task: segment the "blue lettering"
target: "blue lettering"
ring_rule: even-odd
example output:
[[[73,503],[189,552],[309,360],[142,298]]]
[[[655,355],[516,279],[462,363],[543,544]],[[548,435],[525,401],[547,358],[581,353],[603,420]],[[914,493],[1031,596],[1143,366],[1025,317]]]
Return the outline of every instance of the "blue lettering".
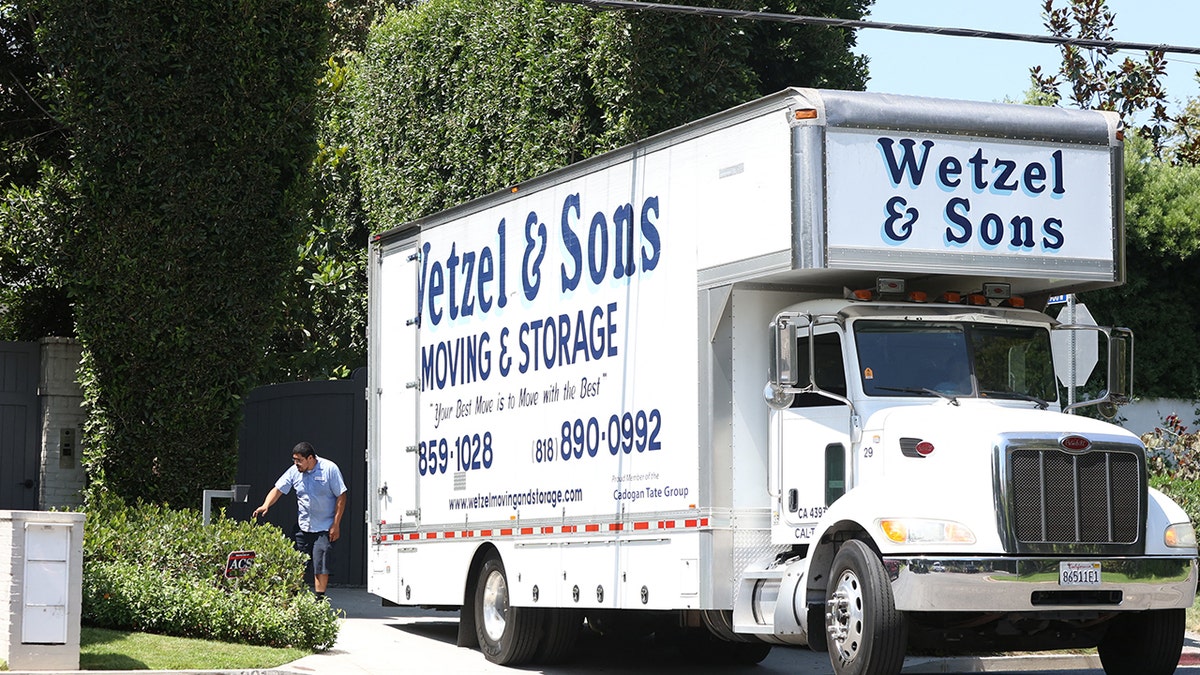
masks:
[[[463,293],[460,305],[460,316],[471,316],[474,312],[474,298],[471,293],[471,289],[475,268],[476,251],[467,251],[462,254],[460,268],[463,273]]]
[[[525,228],[526,247],[523,260],[522,273],[522,282],[525,298],[531,302],[536,298],[541,282],[540,266],[545,255],[547,239],[546,225],[538,222],[537,212],[531,211],[527,217]],[[533,228],[536,224],[536,237]],[[536,257],[532,256],[536,250]]]
[[[907,208],[900,212],[899,208],[907,206],[906,200],[900,196],[894,196],[887,202],[886,207],[887,218],[884,223],[884,237],[896,243],[904,241],[911,236],[914,224],[919,216],[917,208]],[[897,221],[906,218],[897,229]]]
[[[658,196],[646,198],[643,204],[641,214],[641,228],[643,239],[651,248],[653,253],[648,257],[645,244],[641,249],[642,271],[650,271],[655,269],[660,259],[661,249],[660,234],[654,222],[650,217],[651,211],[656,219],[660,216]]]
[[[429,315],[432,323],[435,325],[439,324],[442,317],[442,310],[438,309],[436,305],[437,298],[444,292],[444,278],[443,269],[440,262],[434,261],[429,271],[428,284],[428,297]]]
[[[980,227],[980,237],[989,249],[996,246],[1002,241],[1004,234],[1004,225],[1002,219],[995,214],[989,213],[982,219]]]
[[[576,221],[581,217],[581,211],[580,194],[568,195],[564,201],[561,219],[561,229],[562,241],[566,251],[565,257],[573,261],[574,265],[574,274],[568,275],[565,262],[561,267],[562,292],[576,290],[580,281],[583,267],[580,241],[569,223],[569,216],[573,209]]]
[[[983,158],[982,147],[967,161],[972,166],[973,172],[973,187],[977,192],[981,192],[988,186],[988,182],[983,179],[983,169],[990,162]]]
[[[1063,224],[1061,220],[1057,218],[1049,218],[1043,224],[1043,233],[1053,239],[1043,237],[1042,242],[1043,249],[1050,250],[1058,250],[1064,245],[1064,236],[1061,230]]]
[[[603,212],[597,212],[592,219],[589,231],[589,246],[588,264],[589,274],[593,284],[598,285],[603,281],[607,265],[609,244],[607,222]],[[597,240],[600,245],[600,256],[597,261]]]
[[[613,222],[615,234],[615,264],[613,270],[613,278],[618,279],[626,277],[632,277],[635,271],[634,256],[634,227],[633,206],[627,203],[616,208],[613,215]]]
[[[895,140],[885,137],[880,137],[877,142],[887,166],[893,187],[899,187],[905,174],[908,175],[910,185],[915,187],[921,184],[929,155],[929,150],[935,146],[934,141],[926,140],[921,143],[924,150],[919,160],[914,156],[915,139],[900,139],[899,144],[903,149],[901,157],[897,159],[894,149]]]
[[[479,253],[478,268],[478,286],[479,290],[478,294],[479,306],[481,313],[486,313],[490,311],[492,304],[492,297],[485,292],[488,284],[494,279],[494,263],[492,254],[490,249],[486,247]]]
[[[449,316],[451,321],[457,319],[459,312],[459,308],[457,304],[455,290],[456,272],[460,259],[456,253],[456,244],[452,243],[446,266],[449,281],[448,286]]]
[[[950,224],[945,231],[945,239],[947,243],[964,244],[971,240],[973,228],[971,222],[965,215],[970,210],[970,203],[968,199],[956,197],[948,200],[945,211],[945,218]],[[952,226],[958,226],[962,231],[956,235],[952,230]],[[960,207],[964,213],[959,213]]]
[[[1025,168],[1023,181],[1026,191],[1031,197],[1041,193],[1045,190],[1044,182],[1047,176],[1045,167],[1041,164],[1036,162],[1032,162]]]
[[[1011,221],[1013,228],[1013,233],[1010,242],[1010,247],[1015,248],[1034,248],[1033,225],[1033,221],[1031,217],[1025,216],[1015,216]]]
[[[1018,183],[1013,180],[1013,174],[1016,169],[1016,162],[1012,160],[1002,159],[996,159],[993,173],[998,175],[993,183],[993,191],[1015,192],[1018,188]]]
[[[491,376],[491,364],[490,335],[487,331],[477,334],[421,346],[421,382],[423,390],[433,390],[480,381],[485,381]]]
[[[511,331],[505,326],[500,333],[500,351],[499,362],[500,372],[502,377],[507,377],[510,371],[512,363],[512,358],[508,355],[507,350],[506,339]]]
[[[961,184],[960,175],[962,171],[962,164],[956,157],[950,156],[946,156],[939,165],[939,180],[942,185],[947,188],[956,188]]]
[[[1062,196],[1065,192],[1062,161],[1062,150],[1056,150],[1051,154],[1052,164],[1053,181],[1052,194]]]

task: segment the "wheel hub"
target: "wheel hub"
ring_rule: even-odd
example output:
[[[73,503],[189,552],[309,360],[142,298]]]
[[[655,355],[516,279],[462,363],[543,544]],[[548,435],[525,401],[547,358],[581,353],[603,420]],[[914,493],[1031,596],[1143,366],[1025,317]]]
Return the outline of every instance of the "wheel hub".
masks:
[[[863,595],[860,580],[851,570],[844,570],[839,578],[835,591],[827,602],[826,623],[827,629],[832,639],[832,646],[844,662],[854,661],[862,645],[863,627]]]
[[[509,603],[506,581],[502,573],[494,571],[486,579],[483,597],[483,610],[482,615],[485,632],[492,641],[499,642],[504,633]]]

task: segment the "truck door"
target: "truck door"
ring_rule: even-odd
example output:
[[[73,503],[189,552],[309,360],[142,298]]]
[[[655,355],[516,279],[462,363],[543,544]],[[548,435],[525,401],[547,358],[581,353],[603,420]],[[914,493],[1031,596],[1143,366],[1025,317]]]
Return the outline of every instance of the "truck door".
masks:
[[[378,389],[370,394],[378,397],[376,406],[377,452],[377,493],[370,497],[378,500],[376,512],[380,523],[390,530],[401,523],[411,527],[419,520],[418,495],[417,447],[419,438],[418,413],[420,391],[419,346],[420,308],[418,302],[418,287],[421,265],[417,240],[408,240],[383,253],[379,262],[377,294],[371,300],[380,319],[376,326],[378,346],[374,348],[378,363]]]
[[[805,540],[826,508],[844,493],[850,445],[851,410],[845,403],[818,393],[796,394],[792,407],[772,412],[776,422],[779,477],[777,508],[781,521],[792,529],[797,539]],[[844,397],[846,393],[846,378],[840,329],[835,326],[818,327],[813,339],[815,380],[819,388]],[[802,386],[809,382],[809,336],[803,332],[798,339],[799,381]]]

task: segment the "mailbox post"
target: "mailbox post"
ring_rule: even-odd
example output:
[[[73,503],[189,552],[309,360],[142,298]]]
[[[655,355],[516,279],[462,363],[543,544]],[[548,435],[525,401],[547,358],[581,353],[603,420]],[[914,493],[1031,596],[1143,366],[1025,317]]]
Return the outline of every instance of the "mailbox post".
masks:
[[[202,516],[204,525],[209,525],[211,517],[211,501],[215,498],[226,498],[231,500],[232,502],[243,503],[248,501],[249,491],[250,486],[245,484],[235,484],[228,490],[223,490],[207,489],[203,491],[203,495]]]

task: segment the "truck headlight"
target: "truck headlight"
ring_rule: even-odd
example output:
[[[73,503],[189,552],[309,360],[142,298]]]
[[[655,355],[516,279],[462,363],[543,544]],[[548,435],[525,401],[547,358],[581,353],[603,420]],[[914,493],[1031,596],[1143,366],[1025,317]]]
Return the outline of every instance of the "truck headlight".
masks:
[[[973,544],[977,541],[974,533],[966,526],[955,521],[911,518],[897,518],[893,519],[880,519],[875,522],[886,538],[894,543],[905,544]]]
[[[1164,542],[1166,546],[1176,548],[1195,548],[1197,545],[1196,533],[1194,527],[1189,523],[1176,523],[1167,527],[1164,534]]]

